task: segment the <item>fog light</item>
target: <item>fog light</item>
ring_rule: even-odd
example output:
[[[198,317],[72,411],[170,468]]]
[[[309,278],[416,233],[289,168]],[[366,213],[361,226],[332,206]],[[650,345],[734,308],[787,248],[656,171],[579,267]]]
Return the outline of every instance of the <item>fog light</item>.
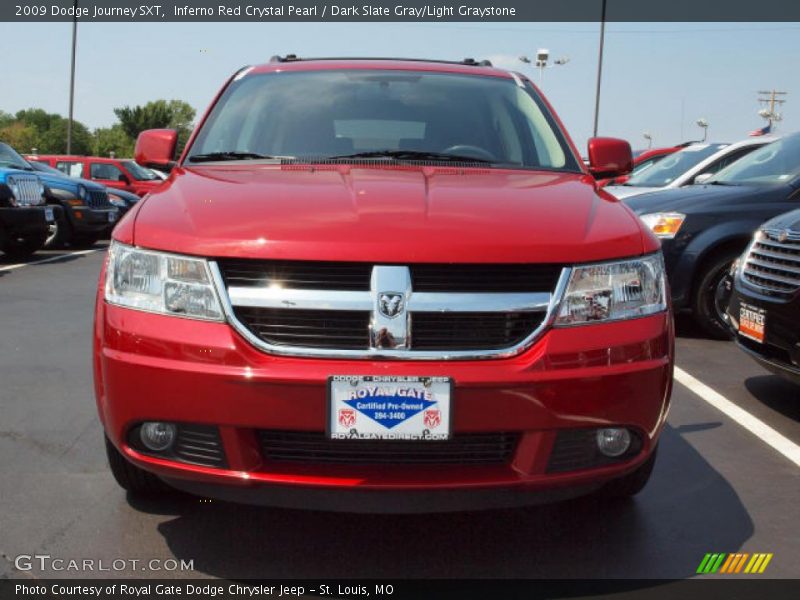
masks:
[[[141,441],[146,448],[155,452],[163,452],[172,446],[176,436],[176,428],[174,424],[159,422],[144,422],[141,427],[139,434]]]
[[[624,454],[630,448],[631,442],[631,436],[628,430],[624,428],[606,428],[597,430],[596,440],[599,451],[606,456],[611,457],[618,457]]]

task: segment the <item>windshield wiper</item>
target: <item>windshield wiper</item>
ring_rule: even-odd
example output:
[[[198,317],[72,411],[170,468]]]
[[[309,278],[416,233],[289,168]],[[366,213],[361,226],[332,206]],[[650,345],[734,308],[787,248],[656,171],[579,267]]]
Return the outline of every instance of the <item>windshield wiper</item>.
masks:
[[[498,164],[496,161],[460,155],[428,151],[404,150],[387,150],[360,152],[351,154],[337,155],[327,157],[328,160],[371,158],[388,158],[400,160],[421,160],[453,162],[461,162],[491,164]]]
[[[705,185],[710,185],[729,186],[736,186],[740,185],[740,184],[729,182],[718,181],[714,180],[716,181],[709,181],[705,182]]]
[[[231,161],[241,160],[274,159],[289,159],[294,157],[264,155],[255,152],[239,151],[222,151],[220,152],[215,152],[190,156],[188,159],[191,162]]]

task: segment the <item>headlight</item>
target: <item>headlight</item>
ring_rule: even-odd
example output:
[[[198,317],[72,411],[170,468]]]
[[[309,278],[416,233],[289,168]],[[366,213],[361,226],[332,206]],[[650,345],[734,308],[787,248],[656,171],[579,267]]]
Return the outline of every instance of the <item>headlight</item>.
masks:
[[[679,213],[653,213],[640,216],[640,218],[644,223],[657,237],[665,239],[673,239],[680,229],[687,215]]]
[[[87,190],[86,190],[85,186],[79,184],[78,189],[78,197],[83,200],[86,200],[88,196]]]
[[[207,260],[139,249],[114,242],[110,246],[105,285],[105,299],[110,303],[140,310],[207,320],[222,321],[223,317],[219,301],[210,276]]]
[[[632,318],[653,314],[666,310],[666,292],[663,256],[659,253],[627,261],[578,266],[573,269],[555,322],[556,326],[564,326]]]
[[[126,206],[126,202],[118,196],[111,194],[110,193],[108,197],[111,204],[118,207],[125,208]]]

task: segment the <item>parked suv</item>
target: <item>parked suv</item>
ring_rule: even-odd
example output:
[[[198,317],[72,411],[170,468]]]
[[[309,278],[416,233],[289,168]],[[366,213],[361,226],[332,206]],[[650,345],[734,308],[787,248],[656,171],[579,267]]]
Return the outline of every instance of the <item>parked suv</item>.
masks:
[[[0,251],[15,258],[23,258],[42,248],[47,237],[49,224],[54,220],[53,209],[45,206],[45,188],[40,179],[32,172],[22,157],[7,144],[0,142]]]
[[[243,502],[349,511],[431,511],[520,505],[596,491],[615,496],[635,495],[649,480],[670,397],[673,362],[673,332],[659,242],[625,205],[599,190],[592,175],[609,178],[629,171],[632,161],[629,143],[601,137],[588,142],[588,169],[540,92],[523,76],[470,60],[459,63],[406,60],[304,60],[288,57],[238,71],[226,84],[198,127],[166,185],[140,201],[116,227],[97,291],[94,344],[95,390],[111,468],[118,482],[133,494],[157,491],[164,482],[187,491]],[[155,168],[170,166],[177,142],[174,130],[142,132],[136,144],[136,161]]]
[[[164,181],[148,169],[137,165],[133,160],[96,157],[57,155],[28,155],[29,160],[43,163],[55,168],[68,176],[91,180],[106,187],[127,191],[142,196],[161,185]]]
[[[66,176],[60,171],[37,161],[29,161],[29,166],[36,171],[48,188],[48,203],[57,207],[54,221],[45,246],[55,248],[67,244],[77,247],[89,247],[111,230],[119,218],[119,211],[111,202],[105,187],[90,181]]]
[[[733,267],[734,285],[728,308],[729,321],[739,347],[767,369],[795,383],[800,384],[800,209],[771,219],[759,229],[743,256]]]

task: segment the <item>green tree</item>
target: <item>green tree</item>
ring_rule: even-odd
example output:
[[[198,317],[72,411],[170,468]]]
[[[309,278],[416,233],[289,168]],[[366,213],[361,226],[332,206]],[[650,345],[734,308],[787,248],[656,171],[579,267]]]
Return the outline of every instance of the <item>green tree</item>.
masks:
[[[16,112],[14,124],[22,125],[22,129],[34,131],[36,135],[25,134],[21,143],[31,144],[41,153],[63,154],[67,151],[67,138],[68,120],[60,115],[53,113],[48,113],[42,109],[27,109]],[[91,152],[92,144],[92,135],[84,124],[78,121],[73,121],[72,136],[72,154],[87,154]],[[17,130],[17,135],[23,135],[21,130]],[[24,152],[29,152],[31,148],[26,148]]]
[[[34,127],[26,125],[13,119],[10,123],[0,127],[0,140],[8,144],[20,153],[23,154],[31,153],[34,148],[39,148],[39,137],[37,132]]]
[[[113,151],[117,157],[132,157],[134,149],[134,140],[126,133],[121,124],[117,123],[111,127],[105,128],[99,128],[94,131],[94,135],[93,154],[97,156],[107,156]]]
[[[158,99],[141,106],[115,108],[114,112],[126,134],[134,140],[143,130],[157,128],[169,128],[178,130],[179,138],[186,139],[190,133],[196,112],[188,103],[180,100],[168,100]]]

